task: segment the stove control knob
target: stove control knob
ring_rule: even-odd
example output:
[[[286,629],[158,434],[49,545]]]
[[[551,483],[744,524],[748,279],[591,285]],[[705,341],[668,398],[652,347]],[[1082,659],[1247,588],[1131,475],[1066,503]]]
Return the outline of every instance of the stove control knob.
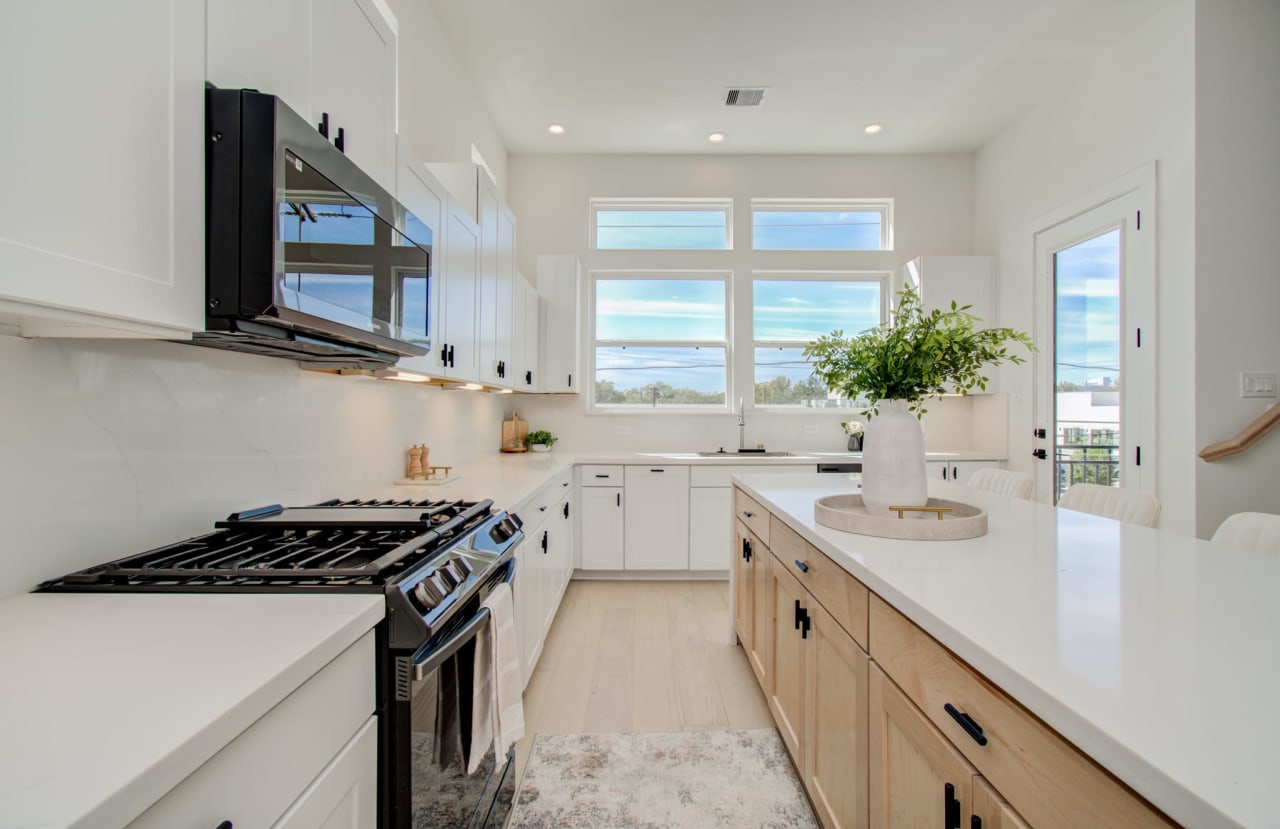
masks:
[[[437,606],[444,597],[444,595],[432,581],[431,579],[424,579],[414,588],[414,595],[424,608],[429,610]]]
[[[442,588],[445,593],[449,592],[457,585],[459,581],[453,572],[446,566],[437,569],[433,574],[430,579]]]
[[[464,579],[473,572],[473,567],[471,563],[464,558],[456,558],[450,563],[450,567],[460,576],[460,581]]]

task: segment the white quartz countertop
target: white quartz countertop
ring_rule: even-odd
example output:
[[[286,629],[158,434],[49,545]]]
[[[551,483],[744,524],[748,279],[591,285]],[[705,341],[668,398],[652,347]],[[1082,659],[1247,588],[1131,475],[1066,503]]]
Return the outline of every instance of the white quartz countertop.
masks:
[[[802,536],[1102,765],[1175,819],[1187,826],[1277,826],[1276,789],[1280,766],[1280,558],[1030,502],[1009,499],[938,481],[930,483],[930,494],[982,506],[989,514],[989,533],[981,538],[956,542],[899,541],[845,533],[815,524],[813,503],[816,497],[848,490],[847,482],[821,475],[741,475],[741,485]]]
[[[26,594],[0,602],[0,828],[124,827],[383,618],[382,595],[81,594]]]
[[[513,509],[557,474],[579,464],[640,465],[664,462],[674,464],[696,466],[807,467],[813,470],[819,462],[856,462],[862,459],[861,453],[835,452],[814,452],[778,457],[763,457],[751,454],[705,457],[692,453],[670,452],[576,452],[557,449],[547,453],[497,454],[467,461],[456,466],[450,473],[455,479],[441,485],[418,485],[388,486],[376,492],[337,493],[341,497],[372,497],[393,498],[492,499],[498,508]],[[947,461],[986,460],[1001,461],[1005,458],[990,453],[959,451],[927,453],[927,460]]]

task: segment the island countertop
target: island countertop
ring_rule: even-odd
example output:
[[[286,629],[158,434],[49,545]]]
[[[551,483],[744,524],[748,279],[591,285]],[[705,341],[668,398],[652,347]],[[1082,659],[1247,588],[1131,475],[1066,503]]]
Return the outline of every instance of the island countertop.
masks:
[[[761,474],[738,475],[739,485],[786,524],[1100,764],[1169,815],[1186,826],[1280,826],[1275,803],[1276,779],[1280,772],[1280,649],[1274,642],[1280,627],[1280,558],[931,480],[930,495],[979,505],[989,513],[989,533],[981,538],[954,542],[899,541],[846,533],[815,524],[813,500],[848,490],[848,483],[820,475]]]

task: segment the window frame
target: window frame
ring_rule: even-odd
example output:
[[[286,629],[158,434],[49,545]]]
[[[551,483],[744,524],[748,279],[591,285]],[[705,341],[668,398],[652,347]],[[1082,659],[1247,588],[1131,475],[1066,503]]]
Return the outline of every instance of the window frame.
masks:
[[[734,387],[733,335],[734,331],[733,271],[727,269],[627,270],[595,269],[588,272],[587,332],[587,362],[585,375],[588,379],[585,397],[587,414],[620,414],[629,415],[643,412],[647,414],[722,414],[732,410]],[[638,281],[643,280],[720,281],[725,289],[725,321],[724,340],[597,340],[597,286],[600,281]],[[725,400],[722,405],[698,404],[664,407],[649,407],[611,404],[602,406],[596,402],[596,354],[599,347],[628,347],[632,346],[685,348],[690,347],[725,348]]]
[[[593,251],[730,251],[734,248],[733,225],[733,197],[701,198],[630,198],[590,197],[589,202],[588,248]],[[598,242],[598,215],[602,210],[633,211],[719,211],[725,214],[725,246],[721,248],[709,248],[674,246],[632,248],[612,247],[599,247]]]
[[[863,253],[894,250],[894,233],[893,228],[894,198],[809,198],[805,199],[787,198],[753,198],[749,200],[751,239],[751,250],[783,253],[809,251],[839,253]],[[880,212],[880,248],[830,248],[808,247],[780,248],[760,248],[755,246],[755,215],[757,211],[778,212],[831,212],[841,210],[864,212]]]
[[[748,344],[752,358],[749,364],[751,383],[751,406],[758,411],[772,413],[813,413],[819,411],[835,411],[854,415],[867,407],[837,407],[818,409],[786,404],[774,404],[760,403],[755,400],[756,372],[756,350],[760,348],[803,348],[810,341],[780,340],[760,340],[756,339],[755,288],[757,282],[827,282],[850,283],[877,283],[880,287],[880,324],[888,322],[890,318],[894,272],[890,270],[829,270],[809,271],[789,269],[785,270],[754,270],[749,273],[750,295],[749,323],[750,327],[750,340]],[[860,332],[845,331],[846,336]]]

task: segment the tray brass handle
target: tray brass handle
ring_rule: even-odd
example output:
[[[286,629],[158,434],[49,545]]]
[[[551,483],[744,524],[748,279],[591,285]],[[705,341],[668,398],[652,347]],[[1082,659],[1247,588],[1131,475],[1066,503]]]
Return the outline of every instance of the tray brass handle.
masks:
[[[899,519],[904,519],[904,512],[935,512],[938,520],[942,520],[944,513],[952,512],[954,508],[948,507],[908,506],[888,506],[889,511],[896,511]]]

